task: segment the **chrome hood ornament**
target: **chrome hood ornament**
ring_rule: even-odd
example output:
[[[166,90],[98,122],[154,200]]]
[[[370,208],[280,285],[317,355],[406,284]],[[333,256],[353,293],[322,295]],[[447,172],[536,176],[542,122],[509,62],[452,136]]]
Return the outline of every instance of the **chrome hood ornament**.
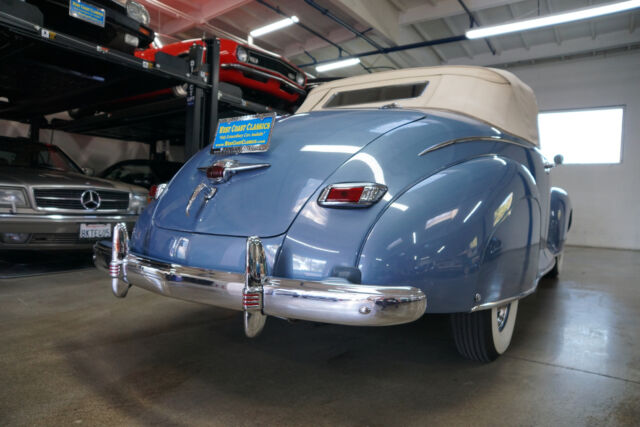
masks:
[[[270,164],[266,163],[241,163],[236,160],[228,159],[215,161],[211,166],[205,167],[199,167],[198,170],[205,172],[207,177],[212,180],[213,183],[220,183],[228,181],[235,173],[270,167]]]
[[[214,197],[218,190],[216,187],[212,187],[211,184],[216,184],[228,181],[235,173],[240,172],[247,171],[269,167],[269,163],[240,163],[236,160],[225,159],[214,162],[211,166],[205,167],[199,167],[198,170],[205,172],[211,183],[200,183],[194,190],[190,197],[185,210],[185,214],[189,216],[190,209],[200,193],[204,192],[204,198],[202,208]]]

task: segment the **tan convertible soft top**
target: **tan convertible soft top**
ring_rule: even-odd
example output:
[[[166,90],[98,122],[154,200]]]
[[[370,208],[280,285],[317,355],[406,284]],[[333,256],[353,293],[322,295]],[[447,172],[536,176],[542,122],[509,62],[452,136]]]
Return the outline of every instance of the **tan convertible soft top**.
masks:
[[[404,69],[363,75],[338,80],[321,85],[311,91],[296,113],[335,108],[324,106],[336,95],[346,91],[396,85],[428,83],[425,90],[419,95],[412,98],[394,99],[336,108],[377,107],[394,102],[404,108],[428,108],[452,111],[464,114],[488,123],[502,130],[520,137],[538,145],[537,115],[538,111],[537,102],[532,90],[512,73],[499,69],[471,66],[438,66]]]

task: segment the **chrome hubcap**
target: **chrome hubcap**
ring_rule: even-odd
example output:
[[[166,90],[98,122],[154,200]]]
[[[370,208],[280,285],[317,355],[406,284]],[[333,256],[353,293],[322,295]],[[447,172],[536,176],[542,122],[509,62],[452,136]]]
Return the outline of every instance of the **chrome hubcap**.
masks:
[[[496,313],[496,320],[497,326],[499,331],[502,331],[506,325],[508,318],[511,304],[510,303],[508,304],[497,308]]]

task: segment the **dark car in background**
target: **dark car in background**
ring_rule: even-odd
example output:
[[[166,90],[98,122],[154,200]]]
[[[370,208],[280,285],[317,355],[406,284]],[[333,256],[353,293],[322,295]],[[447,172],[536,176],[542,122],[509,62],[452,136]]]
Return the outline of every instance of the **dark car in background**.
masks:
[[[147,202],[147,192],[144,188],[85,175],[81,169],[61,150],[55,145],[38,143],[20,139],[0,138],[0,250],[67,249],[90,249],[97,240],[110,237],[114,224],[123,222],[133,226]]]
[[[101,178],[122,182],[147,188],[150,188],[155,185],[168,182],[178,171],[182,166],[183,163],[159,160],[152,160],[137,159],[133,160],[127,160],[119,162],[105,169],[100,175]]]
[[[42,13],[42,24],[46,29],[56,31],[95,43],[107,48],[133,54],[135,49],[148,47],[153,41],[155,37],[154,31],[149,27],[150,17],[148,12],[144,6],[137,2],[128,0],[26,0],[26,3],[33,5]],[[13,0],[13,2],[21,3],[21,0]]]

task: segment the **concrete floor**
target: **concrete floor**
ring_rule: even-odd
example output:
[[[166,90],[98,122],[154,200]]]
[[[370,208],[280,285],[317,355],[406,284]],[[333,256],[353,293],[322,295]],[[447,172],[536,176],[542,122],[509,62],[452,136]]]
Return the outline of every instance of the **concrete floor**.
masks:
[[[638,425],[640,421],[640,252],[568,248],[561,280],[542,280],[538,292],[522,301],[511,349],[494,363],[486,365],[460,359],[450,341],[446,316],[428,316],[411,325],[387,328],[353,328],[269,319],[263,335],[253,340],[244,338],[239,313],[168,299],[134,288],[124,301],[113,298],[104,275],[92,269],[27,278],[0,281],[0,425],[142,424],[207,425],[490,425]]]

